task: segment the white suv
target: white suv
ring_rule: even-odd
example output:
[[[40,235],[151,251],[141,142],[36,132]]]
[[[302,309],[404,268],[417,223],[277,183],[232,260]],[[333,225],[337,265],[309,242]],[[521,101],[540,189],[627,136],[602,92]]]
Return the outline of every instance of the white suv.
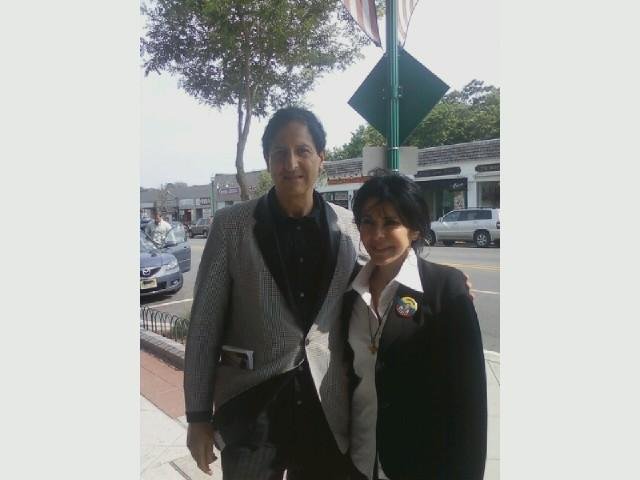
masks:
[[[451,245],[456,241],[472,241],[479,247],[487,247],[492,242],[499,247],[500,235],[500,224],[499,209],[483,208],[466,208],[452,211],[432,223],[426,239],[429,245],[435,245],[439,240],[445,245]]]

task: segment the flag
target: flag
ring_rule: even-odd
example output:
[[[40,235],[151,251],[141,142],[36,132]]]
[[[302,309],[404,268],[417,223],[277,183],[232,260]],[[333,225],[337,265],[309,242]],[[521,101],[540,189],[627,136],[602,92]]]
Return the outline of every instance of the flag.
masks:
[[[380,48],[381,44],[377,20],[377,15],[375,7],[374,0],[341,0],[353,18],[368,37]]]
[[[403,47],[406,41],[409,24],[413,11],[418,0],[398,0],[398,10],[397,14],[398,22],[398,30],[397,32],[398,44]]]

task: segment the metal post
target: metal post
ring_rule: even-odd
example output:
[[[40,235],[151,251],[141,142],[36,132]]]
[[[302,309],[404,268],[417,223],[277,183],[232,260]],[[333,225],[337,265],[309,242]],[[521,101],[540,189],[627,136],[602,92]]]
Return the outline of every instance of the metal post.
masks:
[[[387,0],[386,5],[386,53],[388,57],[389,65],[388,80],[389,90],[388,127],[387,132],[387,150],[388,148],[387,163],[388,169],[392,171],[399,171],[399,97],[398,93],[399,87],[397,33],[397,4],[396,0]]]
[[[215,189],[215,174],[211,176],[211,192],[210,205],[211,214],[212,216],[215,212],[216,193]]]

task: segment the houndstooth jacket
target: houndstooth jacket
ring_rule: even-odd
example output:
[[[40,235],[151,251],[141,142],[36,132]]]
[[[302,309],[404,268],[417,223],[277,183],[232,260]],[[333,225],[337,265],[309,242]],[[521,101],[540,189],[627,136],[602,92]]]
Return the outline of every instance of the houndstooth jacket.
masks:
[[[306,336],[296,320],[263,257],[256,237],[266,233],[257,220],[256,210],[267,208],[267,195],[257,199],[234,205],[216,212],[204,250],[196,281],[185,355],[184,385],[186,412],[210,412],[213,406],[218,408],[246,390],[293,369],[302,363],[306,355],[313,380],[329,425],[341,450],[345,453],[348,447],[349,404],[347,372],[345,366],[344,353],[346,330],[340,321],[342,300],[358,256],[359,236],[350,210],[324,202],[329,229],[334,257],[329,259],[335,267],[314,322]],[[253,352],[253,370],[219,364],[220,350],[223,345]]]

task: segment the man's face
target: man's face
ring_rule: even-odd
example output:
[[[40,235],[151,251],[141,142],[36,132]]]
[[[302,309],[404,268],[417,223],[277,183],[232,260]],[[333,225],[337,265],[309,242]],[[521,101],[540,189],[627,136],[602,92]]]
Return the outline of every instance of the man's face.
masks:
[[[313,190],[325,157],[324,152],[317,152],[313,139],[306,125],[296,121],[292,121],[283,127],[276,135],[269,151],[268,168],[279,196],[283,200],[306,196]]]
[[[160,223],[161,219],[161,215],[158,213],[156,213],[154,220],[156,225]]]

